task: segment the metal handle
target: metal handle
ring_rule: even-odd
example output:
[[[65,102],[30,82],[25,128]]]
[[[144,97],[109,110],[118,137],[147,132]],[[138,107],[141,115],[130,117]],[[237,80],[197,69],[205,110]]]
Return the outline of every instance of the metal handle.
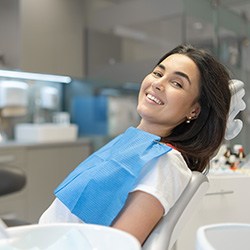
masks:
[[[232,194],[235,192],[232,190],[222,190],[218,192],[213,192],[205,194],[208,196],[211,195],[225,195]]]

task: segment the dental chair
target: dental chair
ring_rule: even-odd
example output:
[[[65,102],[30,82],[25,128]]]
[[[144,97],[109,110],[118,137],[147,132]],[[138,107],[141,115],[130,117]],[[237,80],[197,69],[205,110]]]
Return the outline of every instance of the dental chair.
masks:
[[[0,197],[9,195],[22,190],[25,187],[26,183],[26,177],[23,171],[20,169],[12,167],[6,167],[4,168],[0,168]],[[21,220],[15,219],[7,219],[2,218],[2,220],[6,225],[8,227],[29,224]],[[1,207],[1,202],[0,205]]]
[[[188,220],[195,211],[195,209],[202,198],[208,190],[209,184],[207,177],[203,174],[194,170],[190,181],[178,200],[170,210],[167,215],[162,218],[153,231],[149,236],[143,245],[142,250],[169,250],[174,248],[175,243],[179,236],[182,229]]]
[[[20,190],[25,186],[26,182],[26,178],[24,174],[21,170],[16,168],[11,167],[9,168],[0,168],[0,196],[6,195],[9,194],[16,192]]]

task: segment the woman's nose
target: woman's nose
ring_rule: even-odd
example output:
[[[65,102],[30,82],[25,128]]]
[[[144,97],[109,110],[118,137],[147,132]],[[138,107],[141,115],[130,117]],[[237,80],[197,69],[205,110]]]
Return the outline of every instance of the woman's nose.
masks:
[[[158,79],[159,80],[154,81],[152,84],[153,89],[160,91],[163,91],[164,90],[164,86],[162,82]]]

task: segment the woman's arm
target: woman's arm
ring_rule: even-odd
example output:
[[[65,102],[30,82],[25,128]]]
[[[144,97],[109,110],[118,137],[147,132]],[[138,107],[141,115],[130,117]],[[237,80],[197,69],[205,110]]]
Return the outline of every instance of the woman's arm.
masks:
[[[117,217],[115,221],[112,226],[113,227],[127,232],[131,234],[137,238],[142,245],[152,230],[164,214],[164,209],[161,203],[153,196],[149,194],[142,191],[136,191],[130,194],[123,209]]]

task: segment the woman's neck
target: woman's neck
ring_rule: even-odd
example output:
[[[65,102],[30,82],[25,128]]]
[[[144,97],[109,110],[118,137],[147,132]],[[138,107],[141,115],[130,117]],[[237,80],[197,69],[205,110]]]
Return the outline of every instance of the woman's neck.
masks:
[[[144,122],[145,121],[141,120],[138,126],[137,127],[137,128],[147,132],[161,137],[165,137],[169,135],[171,130],[166,128],[161,125],[157,124]]]

